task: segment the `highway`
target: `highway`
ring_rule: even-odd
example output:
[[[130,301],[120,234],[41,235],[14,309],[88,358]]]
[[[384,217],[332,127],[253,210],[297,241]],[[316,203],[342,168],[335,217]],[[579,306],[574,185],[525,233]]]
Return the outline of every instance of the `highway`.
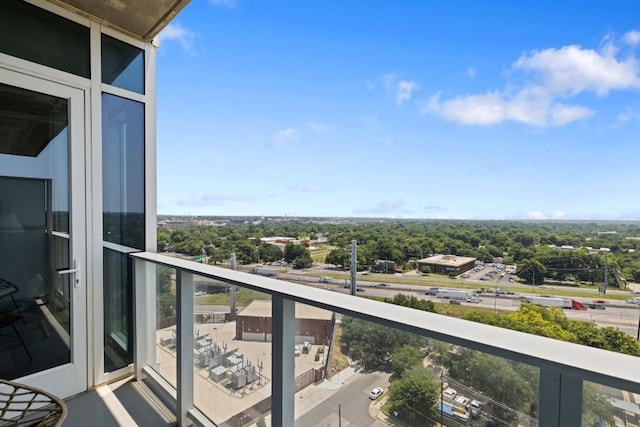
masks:
[[[607,300],[605,310],[598,309],[578,310],[564,309],[565,315],[570,319],[592,322],[602,327],[609,326],[620,330],[633,337],[637,337],[640,324],[640,306],[622,301]],[[397,293],[411,294],[422,299],[429,299],[437,303],[448,303],[448,300],[437,298],[424,293],[430,286],[387,283],[383,287],[374,282],[364,281],[358,282],[359,296],[393,297]],[[520,284],[522,291],[514,295],[506,295],[480,294],[481,302],[477,303],[461,302],[462,305],[481,307],[499,310],[516,311],[521,302],[520,297],[539,295],[545,290],[539,288],[535,288],[536,293],[531,293],[532,287]],[[345,287],[345,280],[333,279],[328,283],[320,283],[320,278],[312,276],[305,276],[300,274],[282,273],[277,276],[281,279],[348,294],[351,290]],[[588,303],[599,297],[595,291],[593,298],[572,298],[579,301]],[[478,282],[479,287],[486,287],[490,289],[496,286],[496,282],[489,284],[482,282]],[[498,285],[514,287],[519,285],[504,281],[498,281]]]

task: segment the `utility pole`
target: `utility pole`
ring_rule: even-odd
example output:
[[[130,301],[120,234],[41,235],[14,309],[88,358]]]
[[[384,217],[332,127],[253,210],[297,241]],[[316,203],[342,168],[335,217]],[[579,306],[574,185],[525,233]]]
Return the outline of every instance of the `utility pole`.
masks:
[[[231,316],[235,316],[237,308],[236,305],[236,297],[238,289],[237,285],[232,285],[230,289],[230,308]],[[230,268],[233,270],[237,269],[236,268],[236,254],[234,253],[230,253]]]
[[[356,295],[357,287],[356,279],[357,269],[357,241],[352,239],[351,244],[351,295]]]
[[[608,248],[604,248],[605,252],[605,262],[604,279],[604,283],[603,294],[607,294],[606,293],[608,285],[608,254],[609,250]]]

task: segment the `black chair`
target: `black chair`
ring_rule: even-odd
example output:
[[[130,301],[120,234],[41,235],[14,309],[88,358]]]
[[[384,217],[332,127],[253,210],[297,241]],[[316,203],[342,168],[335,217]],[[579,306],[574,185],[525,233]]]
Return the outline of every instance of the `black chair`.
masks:
[[[8,311],[16,311],[21,314],[19,305],[15,299],[14,294],[18,292],[19,288],[12,283],[4,279],[0,278],[0,300],[9,296],[14,306]]]

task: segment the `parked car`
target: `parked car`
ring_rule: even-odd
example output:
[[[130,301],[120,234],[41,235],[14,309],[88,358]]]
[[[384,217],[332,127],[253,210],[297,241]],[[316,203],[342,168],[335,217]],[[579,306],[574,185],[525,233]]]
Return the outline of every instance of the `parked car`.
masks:
[[[457,392],[455,389],[451,388],[447,388],[447,389],[443,391],[443,394],[444,400],[453,401],[454,401],[455,398],[457,394]]]
[[[475,399],[471,401],[470,408],[471,415],[475,418],[479,417],[481,410],[481,404]]]
[[[380,396],[381,396],[384,390],[380,387],[375,387],[370,391],[369,396],[370,399],[375,400]]]

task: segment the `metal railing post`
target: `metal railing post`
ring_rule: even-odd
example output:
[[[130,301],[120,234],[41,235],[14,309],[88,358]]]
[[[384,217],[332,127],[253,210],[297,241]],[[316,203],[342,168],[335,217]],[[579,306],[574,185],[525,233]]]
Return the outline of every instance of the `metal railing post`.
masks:
[[[272,388],[272,426],[293,426],[294,421],[295,361],[294,347],[295,343],[295,302],[274,294],[272,298],[272,371],[273,375]]]
[[[582,423],[582,380],[548,370],[540,369],[539,408],[538,414],[539,418],[539,425],[547,427],[580,427]]]
[[[177,315],[176,336],[177,370],[177,418],[178,426],[186,426],[191,423],[188,418],[188,412],[193,406],[193,352],[194,344],[193,321],[193,309],[194,287],[193,274],[179,269],[178,268],[176,276]]]

